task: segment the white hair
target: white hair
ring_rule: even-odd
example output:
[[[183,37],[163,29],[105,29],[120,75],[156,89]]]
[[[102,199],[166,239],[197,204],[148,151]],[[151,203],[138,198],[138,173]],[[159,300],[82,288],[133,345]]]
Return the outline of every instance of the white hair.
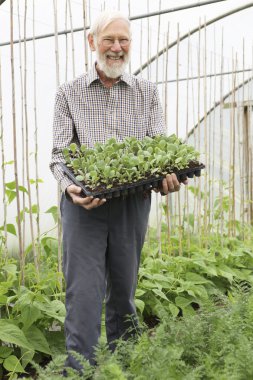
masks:
[[[90,30],[90,34],[94,36],[95,37],[97,37],[101,30],[102,30],[106,27],[112,22],[118,20],[123,20],[128,23],[130,36],[131,36],[131,26],[130,21],[127,16],[122,13],[118,11],[102,11],[92,24]]]

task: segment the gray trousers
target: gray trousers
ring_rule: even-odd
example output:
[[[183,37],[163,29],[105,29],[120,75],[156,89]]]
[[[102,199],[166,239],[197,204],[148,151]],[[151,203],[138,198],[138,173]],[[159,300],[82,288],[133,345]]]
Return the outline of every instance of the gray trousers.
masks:
[[[68,354],[66,365],[77,369],[81,369],[80,365],[68,351],[75,351],[81,354],[93,364],[94,360],[94,347],[97,343],[100,335],[102,307],[105,298],[106,328],[107,340],[112,349],[114,348],[114,341],[121,337],[127,339],[129,334],[129,326],[135,328],[136,312],[134,301],[141,250],[143,246],[150,209],[150,194],[144,196],[142,192],[124,198],[114,198],[97,208],[88,211],[81,207],[73,204],[63,195],[61,202],[61,207],[63,234],[63,268],[66,284],[66,312],[65,329],[66,347]],[[128,315],[134,317],[129,319]]]

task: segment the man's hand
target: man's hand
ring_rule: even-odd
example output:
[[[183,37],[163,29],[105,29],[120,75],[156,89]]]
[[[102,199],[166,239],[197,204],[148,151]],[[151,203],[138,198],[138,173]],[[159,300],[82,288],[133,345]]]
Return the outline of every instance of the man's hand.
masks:
[[[79,186],[73,185],[69,185],[66,190],[68,194],[71,198],[74,204],[78,205],[85,208],[87,210],[89,210],[98,207],[106,202],[106,199],[93,198],[92,196],[88,197],[83,197],[80,195],[82,190]]]
[[[173,174],[167,174],[165,178],[163,179],[162,183],[162,187],[160,190],[165,195],[172,192],[176,192],[180,190],[180,182],[179,182],[175,173],[171,173]],[[183,182],[186,186],[188,184],[188,180],[184,180]],[[160,191],[158,190],[154,190],[157,192]]]

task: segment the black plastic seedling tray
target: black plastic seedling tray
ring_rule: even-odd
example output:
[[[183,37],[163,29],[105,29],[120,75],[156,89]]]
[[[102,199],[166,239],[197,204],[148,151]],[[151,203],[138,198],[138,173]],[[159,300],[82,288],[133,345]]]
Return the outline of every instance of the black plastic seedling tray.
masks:
[[[76,185],[81,187],[83,192],[85,196],[91,196],[102,199],[103,198],[110,199],[115,197],[126,196],[130,194],[137,192],[150,190],[154,188],[161,188],[162,182],[165,176],[154,177],[154,176],[147,179],[137,181],[131,184],[127,184],[118,186],[110,189],[103,189],[96,191],[91,191],[84,183],[77,180],[74,174],[65,164],[61,163],[61,166],[64,172]],[[201,169],[205,168],[205,164],[201,164],[195,167],[182,169],[176,172],[175,173],[179,181],[182,182],[188,178],[199,177],[201,174]]]

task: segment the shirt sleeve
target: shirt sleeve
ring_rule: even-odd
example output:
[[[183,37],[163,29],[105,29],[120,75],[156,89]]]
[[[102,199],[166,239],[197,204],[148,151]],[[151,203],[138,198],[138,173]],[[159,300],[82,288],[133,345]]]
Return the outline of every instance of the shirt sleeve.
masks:
[[[53,124],[53,140],[52,155],[50,163],[50,168],[54,176],[59,183],[62,191],[65,192],[66,188],[73,183],[64,173],[59,163],[65,163],[64,157],[62,151],[66,147],[70,145],[74,140],[74,123],[70,113],[66,97],[63,89],[61,87],[56,94],[55,101],[54,113]]]
[[[150,108],[150,112],[147,130],[147,135],[151,137],[155,136],[156,135],[164,135],[166,134],[166,130],[164,117],[161,102],[159,96],[158,90],[156,85],[154,85],[154,89],[153,96],[151,102]]]

